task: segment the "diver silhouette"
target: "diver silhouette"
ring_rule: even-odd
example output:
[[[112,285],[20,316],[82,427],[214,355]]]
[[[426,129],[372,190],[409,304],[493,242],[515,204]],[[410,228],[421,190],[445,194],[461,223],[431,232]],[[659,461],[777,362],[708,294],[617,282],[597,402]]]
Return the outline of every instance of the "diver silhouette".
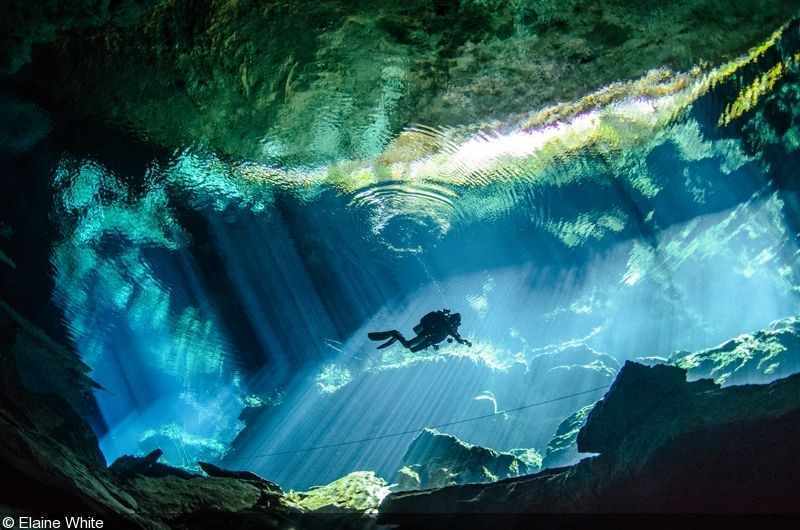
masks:
[[[461,317],[459,313],[451,313],[447,308],[439,311],[433,311],[425,315],[413,329],[417,336],[407,340],[399,331],[395,330],[368,333],[368,337],[372,340],[377,341],[385,340],[386,342],[378,346],[378,349],[383,349],[398,341],[406,348],[413,352],[420,351],[432,345],[434,349],[438,349],[438,344],[445,340],[450,343],[454,339],[461,344],[472,346],[471,342],[462,338],[458,332],[458,328],[461,322]]]

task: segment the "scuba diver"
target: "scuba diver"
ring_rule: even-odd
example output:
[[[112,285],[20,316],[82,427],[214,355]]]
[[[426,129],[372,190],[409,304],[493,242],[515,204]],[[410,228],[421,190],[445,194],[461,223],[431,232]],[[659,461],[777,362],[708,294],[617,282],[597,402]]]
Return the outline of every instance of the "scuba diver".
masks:
[[[417,335],[409,340],[404,337],[399,331],[395,330],[367,333],[370,339],[376,341],[386,340],[377,349],[383,349],[398,341],[406,348],[413,352],[419,351],[431,346],[438,350],[438,344],[445,340],[450,343],[455,339],[458,343],[472,346],[471,342],[461,337],[458,332],[458,328],[461,322],[461,316],[458,312],[451,314],[448,309],[427,313],[413,329]]]

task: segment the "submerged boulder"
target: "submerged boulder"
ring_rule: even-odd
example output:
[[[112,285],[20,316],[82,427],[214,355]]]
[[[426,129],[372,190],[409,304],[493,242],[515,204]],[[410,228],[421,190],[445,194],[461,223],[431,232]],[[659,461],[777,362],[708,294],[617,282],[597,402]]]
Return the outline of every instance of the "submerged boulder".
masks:
[[[137,501],[139,512],[151,519],[163,521],[171,528],[198,528],[217,527],[205,519],[206,515],[212,514],[231,523],[249,520],[263,520],[280,521],[301,515],[302,511],[285,497],[256,482],[232,478],[207,477],[183,478],[173,475],[160,477],[138,476],[126,484],[126,490]]]
[[[592,452],[614,455],[621,453],[620,449],[630,440],[640,437],[643,428],[653,432],[645,444],[637,445],[637,449],[653,448],[670,436],[680,431],[682,419],[688,422],[720,421],[723,410],[703,410],[706,416],[688,416],[699,394],[720,388],[713,381],[705,379],[690,383],[686,383],[686,371],[677,367],[665,365],[646,366],[629,361],[625,364],[605,397],[596,404],[589,413],[586,423],[577,435],[577,447],[579,452]],[[659,419],[663,419],[663,423],[655,423]]]
[[[303,509],[314,512],[333,513],[368,513],[376,510],[383,499],[389,492],[387,483],[371,471],[355,471],[327,485],[315,487],[305,492],[288,492],[287,497]]]
[[[765,329],[735,337],[715,347],[696,352],[678,351],[668,359],[659,357],[641,357],[636,360],[644,365],[657,366],[661,364],[669,364],[685,370],[689,380],[712,379],[721,386],[735,385],[749,383],[766,383],[800,371],[800,317],[790,317],[773,322]],[[552,440],[548,443],[543,464],[545,468],[573,464],[577,461],[578,453],[576,442],[578,433],[584,424],[593,405],[587,405],[565,419],[559,426]],[[679,371],[657,368],[664,374],[671,374],[673,384],[684,385]]]
[[[403,464],[396,476],[397,490],[436,488],[456,484],[488,482],[538,471],[541,466],[541,456],[533,449],[516,449],[509,452],[499,452],[492,449],[466,443],[454,436],[431,429],[425,429],[412,442],[404,455]]]

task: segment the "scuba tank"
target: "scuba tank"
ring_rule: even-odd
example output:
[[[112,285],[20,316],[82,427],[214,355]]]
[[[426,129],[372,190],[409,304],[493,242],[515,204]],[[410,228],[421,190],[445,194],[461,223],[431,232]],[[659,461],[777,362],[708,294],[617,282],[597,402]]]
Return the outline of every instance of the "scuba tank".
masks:
[[[437,327],[437,325],[446,321],[446,317],[449,315],[450,311],[446,309],[442,310],[432,311],[422,317],[419,324],[413,327],[413,332],[419,335],[423,330]]]

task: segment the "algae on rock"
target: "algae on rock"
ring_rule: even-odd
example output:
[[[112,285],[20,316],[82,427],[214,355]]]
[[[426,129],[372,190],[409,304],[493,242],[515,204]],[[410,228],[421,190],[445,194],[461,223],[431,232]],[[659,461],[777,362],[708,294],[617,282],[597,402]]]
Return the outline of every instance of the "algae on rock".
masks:
[[[316,512],[359,512],[368,513],[377,509],[383,499],[389,492],[387,483],[371,471],[356,471],[324,486],[318,486],[303,492],[289,491],[286,496],[289,500],[305,510]]]

